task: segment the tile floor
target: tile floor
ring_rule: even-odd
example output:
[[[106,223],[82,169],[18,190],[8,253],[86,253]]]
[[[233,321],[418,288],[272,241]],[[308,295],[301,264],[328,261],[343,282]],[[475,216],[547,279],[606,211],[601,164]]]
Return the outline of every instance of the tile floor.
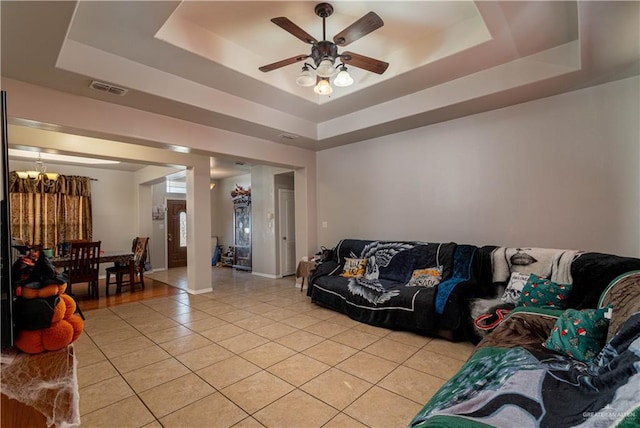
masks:
[[[470,343],[458,343],[365,325],[311,303],[308,297],[295,286],[294,278],[268,279],[231,269],[213,267],[213,292],[199,295],[180,294],[87,311],[84,333],[74,345],[77,357],[82,427],[342,427],[405,427],[437,389],[458,370],[474,349]],[[174,269],[150,275],[154,279],[184,287],[185,270]]]

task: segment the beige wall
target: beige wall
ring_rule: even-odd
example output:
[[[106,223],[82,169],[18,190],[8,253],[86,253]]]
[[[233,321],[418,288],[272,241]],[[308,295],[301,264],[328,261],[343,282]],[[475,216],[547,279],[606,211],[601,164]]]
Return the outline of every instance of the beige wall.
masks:
[[[636,77],[380,138],[319,152],[317,158],[318,244],[332,247],[340,238],[411,239],[504,245],[585,249],[640,257],[640,153],[639,108],[640,78]]]

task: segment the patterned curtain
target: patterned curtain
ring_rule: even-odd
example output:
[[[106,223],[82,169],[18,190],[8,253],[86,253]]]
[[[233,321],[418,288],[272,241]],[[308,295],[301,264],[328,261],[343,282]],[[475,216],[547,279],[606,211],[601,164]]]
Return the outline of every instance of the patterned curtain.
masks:
[[[58,243],[66,242],[72,240],[92,240],[91,182],[89,177],[60,175],[56,181],[48,185],[41,181],[19,178],[16,172],[11,172],[9,178],[10,201],[11,207],[11,232],[13,237],[32,245],[40,245],[44,248],[55,248]]]

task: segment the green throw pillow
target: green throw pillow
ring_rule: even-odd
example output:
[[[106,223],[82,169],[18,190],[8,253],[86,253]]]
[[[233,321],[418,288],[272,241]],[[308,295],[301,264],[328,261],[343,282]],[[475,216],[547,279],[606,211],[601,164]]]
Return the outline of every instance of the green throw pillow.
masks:
[[[538,276],[534,274],[530,274],[529,278],[522,290],[518,306],[542,308],[565,309],[566,301],[572,288],[572,284],[558,284],[553,282],[548,279]]]
[[[542,345],[548,349],[564,354],[581,361],[589,363],[596,357],[602,348],[604,338],[606,337],[609,321],[605,316],[612,306],[608,306],[600,309],[586,309],[582,310],[568,309],[559,317],[548,338]]]

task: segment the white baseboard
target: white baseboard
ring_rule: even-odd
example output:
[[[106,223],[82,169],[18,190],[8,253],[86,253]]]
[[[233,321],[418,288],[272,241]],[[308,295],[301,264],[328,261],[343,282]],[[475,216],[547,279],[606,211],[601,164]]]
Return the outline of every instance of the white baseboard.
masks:
[[[252,274],[257,276],[269,278],[273,279],[277,279],[279,277],[277,276],[272,274],[268,274],[252,271]]]
[[[190,294],[195,294],[193,295],[209,293],[213,291],[213,287],[209,288],[211,289],[194,290],[188,287],[186,291]]]

